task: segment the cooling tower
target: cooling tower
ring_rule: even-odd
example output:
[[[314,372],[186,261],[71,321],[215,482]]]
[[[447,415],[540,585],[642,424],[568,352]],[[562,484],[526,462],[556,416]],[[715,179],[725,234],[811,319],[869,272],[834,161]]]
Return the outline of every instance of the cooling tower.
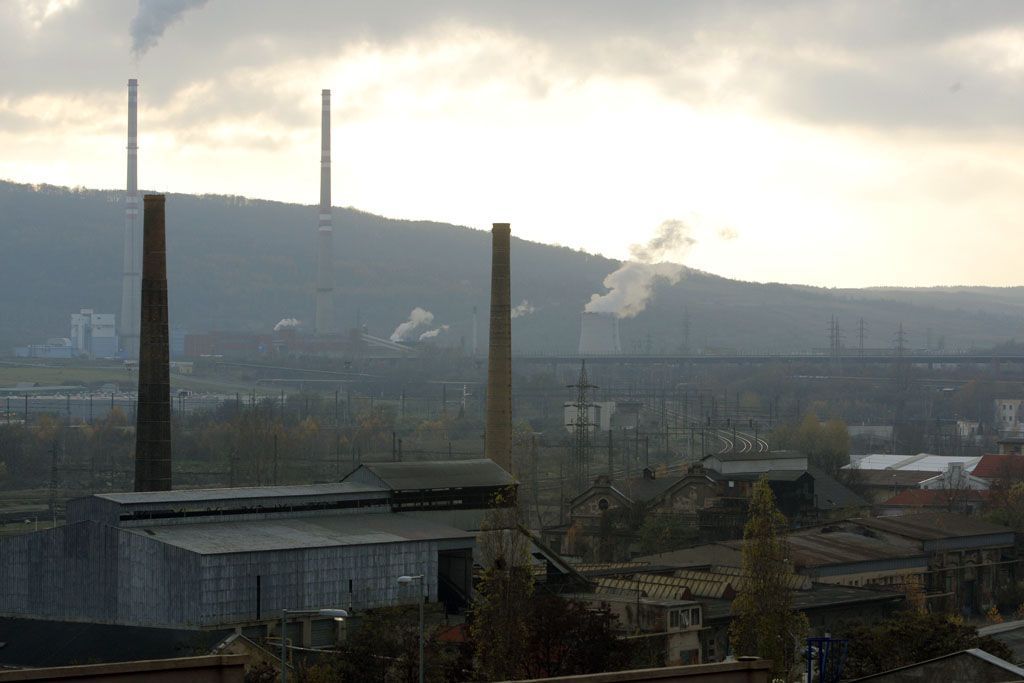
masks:
[[[584,355],[598,355],[617,354],[621,353],[621,347],[619,335],[619,319],[612,314],[606,313],[584,312],[581,316],[581,330],[579,342],[579,354]]]
[[[165,217],[165,197],[161,195],[145,195],[144,200],[141,295],[141,307],[135,464],[135,491],[166,491],[171,489],[170,384],[169,377],[170,368],[166,260]]]
[[[333,290],[334,286],[333,263],[333,228],[331,194],[330,92],[326,89],[322,91],[322,127],[320,197],[318,228],[318,246],[314,328],[317,335],[329,334],[333,332]]]
[[[506,223],[494,223],[492,233],[492,259],[489,339],[485,437],[485,452],[488,457],[507,471],[511,472],[512,429],[511,392],[511,307],[510,284],[510,225]]]
[[[124,232],[121,306],[118,320],[120,344],[123,355],[130,357],[137,357],[139,342],[140,280],[142,239],[138,214],[137,159],[137,122],[138,80],[130,79],[128,83],[127,171],[125,205],[125,228]]]

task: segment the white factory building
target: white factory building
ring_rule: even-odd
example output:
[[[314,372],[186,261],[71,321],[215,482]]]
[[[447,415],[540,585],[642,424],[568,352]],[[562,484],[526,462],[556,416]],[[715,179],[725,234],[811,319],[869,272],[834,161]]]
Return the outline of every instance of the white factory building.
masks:
[[[97,313],[92,309],[81,309],[79,313],[70,314],[70,338],[74,354],[80,356],[84,355],[100,358],[111,358],[116,357],[118,350],[118,341],[116,329],[116,316],[112,314]]]

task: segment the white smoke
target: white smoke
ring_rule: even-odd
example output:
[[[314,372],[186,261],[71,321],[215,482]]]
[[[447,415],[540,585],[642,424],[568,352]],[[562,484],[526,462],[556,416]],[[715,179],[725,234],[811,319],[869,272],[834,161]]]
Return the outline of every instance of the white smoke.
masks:
[[[296,328],[300,326],[300,321],[294,318],[285,318],[281,320],[274,326],[273,331],[277,332],[283,329]]]
[[[441,325],[440,327],[430,330],[423,333],[419,336],[419,341],[423,341],[429,339],[437,337],[441,333],[447,331],[450,327],[447,325]]]
[[[536,308],[525,299],[522,302],[511,310],[511,318],[517,318],[529,315],[535,312]]]
[[[420,307],[416,307],[411,312],[408,320],[398,325],[390,336],[390,340],[394,342],[409,341],[412,337],[413,332],[418,328],[431,325],[434,319],[434,315],[430,312]]]
[[[660,278],[673,285],[682,278],[683,268],[682,264],[667,261],[667,259],[682,259],[695,241],[690,235],[690,228],[679,220],[667,220],[660,225],[654,237],[645,245],[635,244],[630,246],[631,260],[625,262],[615,271],[604,277],[603,284],[609,291],[603,295],[595,293],[585,307],[585,312],[608,313],[621,318],[631,318],[644,310],[652,293],[655,282]]]
[[[131,22],[130,29],[132,40],[132,51],[136,58],[143,56],[148,50],[156,45],[168,27],[175,22],[179,20],[186,11],[203,6],[209,0],[139,0],[137,12]]]

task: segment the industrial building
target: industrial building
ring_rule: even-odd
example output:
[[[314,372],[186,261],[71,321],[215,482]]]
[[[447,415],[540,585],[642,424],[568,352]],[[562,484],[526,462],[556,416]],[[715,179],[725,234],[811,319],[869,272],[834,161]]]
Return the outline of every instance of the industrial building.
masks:
[[[74,348],[69,338],[63,337],[50,338],[43,344],[33,344],[14,348],[14,356],[20,358],[48,358],[52,359],[61,358],[72,358],[74,355]]]
[[[107,314],[97,313],[92,309],[81,309],[79,313],[71,314],[70,319],[70,339],[75,355],[84,355],[96,358],[111,358],[116,357],[118,350],[118,340],[116,330],[116,319],[114,314]]]
[[[475,532],[443,523],[443,518],[478,520],[493,498],[486,492],[515,483],[491,461],[468,461],[364,466],[344,482],[314,485],[97,494],[68,502],[66,526],[0,539],[0,615],[54,620],[176,628],[271,627],[283,609],[315,609],[329,607],[363,610],[416,600],[395,582],[398,576],[423,574],[428,598],[456,610],[469,600]]]

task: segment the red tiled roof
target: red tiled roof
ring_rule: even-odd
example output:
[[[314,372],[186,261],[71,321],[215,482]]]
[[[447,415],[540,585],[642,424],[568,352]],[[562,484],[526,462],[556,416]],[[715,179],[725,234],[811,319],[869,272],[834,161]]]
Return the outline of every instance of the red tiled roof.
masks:
[[[951,491],[947,490],[908,489],[901,492],[884,502],[883,505],[892,506],[923,507],[945,507],[951,503],[980,502],[987,500],[988,496],[988,491],[966,490]]]
[[[972,472],[973,476],[986,479],[1001,479],[1006,477],[1017,478],[1024,478],[1024,456],[1016,454],[985,454],[978,462]]]

